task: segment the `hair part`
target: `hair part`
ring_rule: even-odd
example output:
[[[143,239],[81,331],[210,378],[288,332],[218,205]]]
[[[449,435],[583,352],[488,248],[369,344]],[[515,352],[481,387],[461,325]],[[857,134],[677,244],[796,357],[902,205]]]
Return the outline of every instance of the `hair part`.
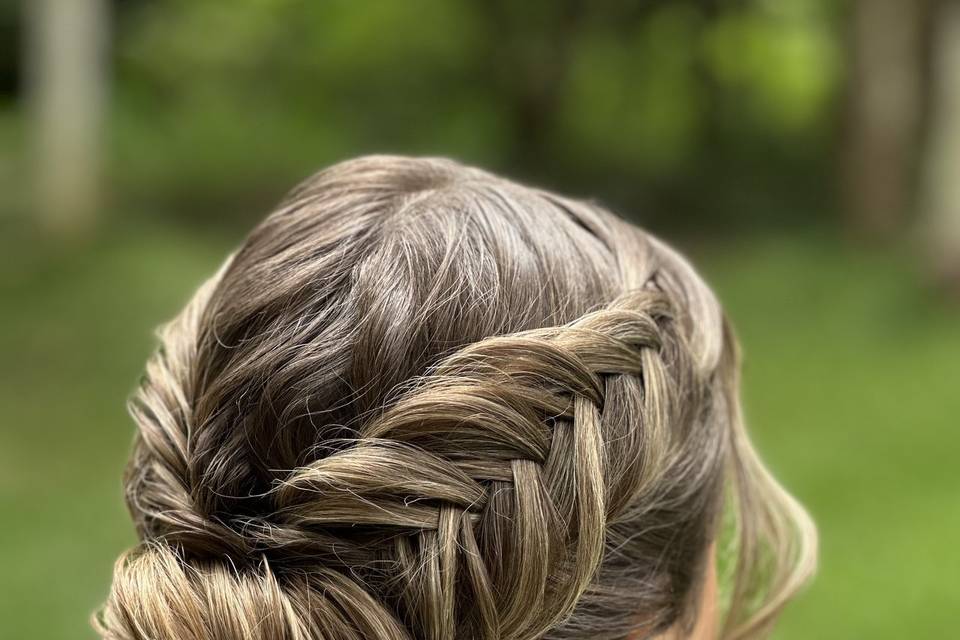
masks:
[[[723,629],[729,639],[762,634],[814,569],[816,537],[810,518],[763,467],[746,436],[740,411],[737,343],[714,295],[684,259],[662,242],[596,206],[513,183],[448,160],[373,156],[334,165],[297,186],[160,334],[160,345],[130,406],[139,429],[125,478],[126,499],[142,543],[117,562],[112,592],[93,622],[101,636],[118,640],[203,638],[389,640],[619,638],[654,635],[675,624],[692,625],[699,579],[728,494],[736,518],[736,574]]]

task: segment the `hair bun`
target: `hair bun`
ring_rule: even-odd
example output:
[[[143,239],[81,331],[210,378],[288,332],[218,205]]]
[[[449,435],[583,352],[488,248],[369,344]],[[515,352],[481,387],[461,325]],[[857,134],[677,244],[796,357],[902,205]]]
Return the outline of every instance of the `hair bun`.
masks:
[[[266,562],[242,570],[222,560],[189,563],[170,546],[156,543],[146,543],[121,557],[116,564],[111,594],[103,609],[94,616],[93,625],[103,638],[121,640],[212,640],[311,640],[325,638],[351,640],[411,640],[393,615],[350,580],[337,573],[318,568],[307,573],[286,576],[281,583]]]

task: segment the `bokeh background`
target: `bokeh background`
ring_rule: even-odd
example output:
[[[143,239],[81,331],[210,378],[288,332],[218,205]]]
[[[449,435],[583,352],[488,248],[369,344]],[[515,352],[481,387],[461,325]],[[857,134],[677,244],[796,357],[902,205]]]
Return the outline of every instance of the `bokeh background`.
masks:
[[[960,3],[949,0],[324,0],[0,0],[0,638],[93,638],[86,619],[108,591],[112,560],[135,540],[121,501],[120,475],[134,428],[123,407],[154,344],[152,328],[175,313],[201,279],[291,185],[323,165],[370,151],[448,155],[573,195],[592,197],[666,237],[694,258],[726,303],[744,344],[746,409],[759,447],[779,476],[809,506],[821,527],[822,555],[818,579],[786,612],[775,638],[943,638],[955,635],[960,592],[960,132]]]

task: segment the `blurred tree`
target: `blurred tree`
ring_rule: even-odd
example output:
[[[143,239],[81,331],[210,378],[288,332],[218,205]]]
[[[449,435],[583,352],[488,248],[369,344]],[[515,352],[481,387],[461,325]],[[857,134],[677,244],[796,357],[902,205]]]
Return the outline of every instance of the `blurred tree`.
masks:
[[[58,234],[74,234],[90,226],[101,203],[100,177],[102,136],[107,87],[107,28],[109,7],[106,0],[31,0],[23,3],[26,35],[25,69],[34,146],[33,156],[37,207],[43,227]]]
[[[946,282],[955,294],[960,295],[960,1],[947,0],[939,4],[934,24],[933,53],[933,110],[928,140],[922,198],[927,225],[926,234],[930,258],[936,277]]]
[[[838,84],[840,62],[832,34],[838,14],[831,0],[528,0],[413,0],[323,1],[124,0],[118,17],[115,109],[111,117],[112,167],[121,196],[195,218],[257,213],[276,199],[283,186],[326,163],[368,151],[450,155],[568,192],[599,194],[612,206],[641,213],[648,224],[705,227],[725,222],[777,224],[783,219],[830,215],[825,149],[830,145],[830,109]]]
[[[845,210],[849,216],[847,227],[860,236],[888,236],[900,228],[912,203],[914,162],[917,149],[921,110],[922,48],[919,37],[926,0],[854,0],[849,35],[850,75],[847,89],[845,166],[841,176],[844,186]]]
[[[0,106],[15,97],[20,89],[20,73],[19,56],[22,45],[20,39],[22,22],[18,5],[13,4],[14,0],[0,0]]]

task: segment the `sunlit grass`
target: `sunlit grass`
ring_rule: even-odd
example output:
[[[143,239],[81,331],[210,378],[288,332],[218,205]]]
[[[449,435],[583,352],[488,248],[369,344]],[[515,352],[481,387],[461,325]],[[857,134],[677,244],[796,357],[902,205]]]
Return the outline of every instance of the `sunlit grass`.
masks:
[[[813,586],[787,611],[776,638],[862,638],[943,637],[955,614],[946,604],[956,598],[960,559],[954,547],[960,523],[960,480],[956,473],[960,403],[960,313],[917,284],[923,279],[906,254],[852,251],[830,241],[772,239],[712,253],[704,263],[738,328],[745,353],[744,385],[748,417],[762,452],[785,483],[810,507],[821,532],[821,569]]]

